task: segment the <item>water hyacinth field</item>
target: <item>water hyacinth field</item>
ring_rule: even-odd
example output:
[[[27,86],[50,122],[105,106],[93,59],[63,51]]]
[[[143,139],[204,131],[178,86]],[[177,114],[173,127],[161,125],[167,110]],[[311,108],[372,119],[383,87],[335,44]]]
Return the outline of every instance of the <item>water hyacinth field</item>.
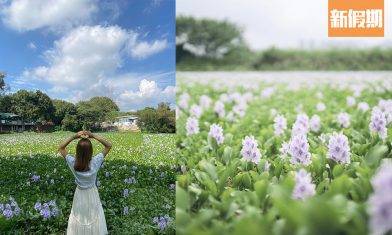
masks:
[[[392,230],[392,165],[391,160],[392,84],[390,79],[332,79],[286,80],[280,81],[245,78],[192,79],[178,76],[177,107],[177,136],[178,161],[182,171],[177,178],[177,191],[176,227],[179,234],[386,234]]]
[[[175,200],[175,136],[167,134],[101,133],[112,142],[113,147],[98,174],[98,189],[104,210],[109,232],[113,234],[175,234],[174,216]],[[45,233],[58,234],[64,234],[66,229],[74,192],[76,187],[73,176],[63,158],[56,154],[57,145],[72,133],[59,132],[43,134],[29,133],[0,135],[0,167],[3,171],[0,175],[0,234],[9,231],[39,234]],[[94,140],[94,152],[98,153],[103,147]],[[75,152],[76,141],[68,147],[71,154]]]

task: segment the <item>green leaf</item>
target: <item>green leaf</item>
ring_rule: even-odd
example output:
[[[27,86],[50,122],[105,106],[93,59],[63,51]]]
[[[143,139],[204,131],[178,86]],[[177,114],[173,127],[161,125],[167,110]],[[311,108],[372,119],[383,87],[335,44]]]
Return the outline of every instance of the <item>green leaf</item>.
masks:
[[[254,189],[257,195],[262,202],[266,197],[268,189],[268,182],[264,180],[260,180],[254,183]]]
[[[187,192],[183,189],[181,187],[177,186],[176,189],[176,207],[185,211],[187,211],[189,208],[189,196]]]
[[[341,175],[342,175],[344,171],[344,167],[342,165],[338,164],[334,166],[332,173],[334,177],[335,178],[336,178]]]
[[[385,145],[376,145],[369,150],[365,157],[366,163],[370,166],[377,166],[382,158],[386,156],[389,150],[387,146]]]

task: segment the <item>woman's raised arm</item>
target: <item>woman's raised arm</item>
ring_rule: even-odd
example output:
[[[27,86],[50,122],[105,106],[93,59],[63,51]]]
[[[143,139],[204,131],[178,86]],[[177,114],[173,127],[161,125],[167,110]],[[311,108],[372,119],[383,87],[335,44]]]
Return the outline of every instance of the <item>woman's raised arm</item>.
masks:
[[[112,145],[109,141],[98,135],[92,133],[88,131],[85,131],[85,135],[86,134],[91,138],[93,138],[100,142],[105,148],[102,153],[105,157],[109,152],[111,149]]]
[[[79,132],[66,139],[65,141],[61,143],[58,149],[59,153],[60,151],[61,156],[63,156],[65,158],[67,156],[68,152],[66,149],[66,148],[71,141],[72,143],[72,141],[81,137],[82,134],[83,136],[83,131],[79,131]]]

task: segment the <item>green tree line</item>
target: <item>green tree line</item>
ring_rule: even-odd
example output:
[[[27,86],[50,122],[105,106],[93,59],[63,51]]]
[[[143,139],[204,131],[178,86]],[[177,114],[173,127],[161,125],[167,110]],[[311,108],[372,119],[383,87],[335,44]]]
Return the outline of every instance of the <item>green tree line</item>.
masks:
[[[225,20],[221,21],[209,19],[196,19],[192,17],[180,16],[176,20],[176,62],[177,70],[187,71],[188,70],[200,71],[219,70],[337,70],[350,70],[354,71],[367,70],[392,70],[392,48],[378,48],[378,47],[366,49],[334,48],[310,50],[300,49],[287,49],[271,48],[261,51],[252,51],[246,44],[243,38],[241,28],[235,24]],[[262,31],[259,36],[262,37]]]
[[[120,112],[119,108],[113,100],[107,97],[94,97],[85,101],[81,101],[76,104],[62,100],[56,99],[52,99],[46,94],[38,90],[34,91],[20,90],[14,93],[4,94],[5,88],[4,74],[0,73],[0,113],[14,113],[18,115],[25,121],[31,121],[41,125],[53,126],[55,130],[62,130],[77,131],[83,129],[100,130],[102,122],[110,122],[115,121],[116,117],[123,115],[133,114],[139,117],[139,125],[144,132],[164,132],[175,133],[175,111],[171,109],[169,105],[165,103],[159,104],[157,108],[150,107],[134,112]]]

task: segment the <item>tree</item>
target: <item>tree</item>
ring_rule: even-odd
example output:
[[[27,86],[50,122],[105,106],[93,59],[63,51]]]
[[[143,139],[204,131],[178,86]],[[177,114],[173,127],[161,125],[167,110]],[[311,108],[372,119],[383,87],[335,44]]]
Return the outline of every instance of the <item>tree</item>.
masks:
[[[155,109],[150,107],[147,107],[142,110],[139,110],[138,112],[139,122],[142,130],[143,130],[154,133],[158,132],[158,123],[157,114]]]
[[[52,121],[54,117],[55,108],[51,99],[48,95],[38,90],[38,91],[35,92],[36,98],[36,105],[39,111],[39,119],[41,119],[43,121]]]
[[[176,48],[177,50],[176,55],[177,63],[188,57],[203,57],[216,59],[225,57],[236,52],[245,51],[249,51],[243,39],[241,29],[236,25],[227,21],[220,21],[208,19],[197,19],[190,17],[181,16],[176,18],[176,37],[178,38]]]
[[[91,103],[95,106],[101,111],[107,113],[109,113],[113,111],[119,111],[119,108],[115,102],[111,99],[107,97],[94,97],[89,100],[90,104]]]
[[[53,120],[54,124],[57,125],[61,125],[63,120],[64,119],[66,115],[76,115],[77,113],[77,111],[76,106],[72,103],[61,100],[54,99],[53,102],[55,109]]]
[[[10,111],[19,115],[25,120],[38,121],[49,121],[53,119],[55,109],[51,99],[45,94],[40,91],[33,92],[24,90],[20,90],[12,95],[12,106]]]
[[[77,115],[67,114],[66,114],[62,121],[62,125],[61,126],[63,130],[67,130],[76,132],[82,129],[82,126],[80,120],[79,120]]]
[[[158,106],[157,111],[157,115],[159,130],[159,132],[170,133],[175,133],[175,111],[170,109],[170,106],[166,103],[160,103]]]
[[[12,96],[8,95],[3,95],[5,96],[0,96],[0,112],[2,112],[7,113],[12,112]]]
[[[4,82],[5,74],[1,72],[0,73],[0,91],[4,91],[6,87],[5,80]]]
[[[0,96],[1,96],[5,95],[6,91],[10,89],[10,87],[6,85],[8,84],[5,83],[5,80],[6,74],[2,72],[0,72]]]
[[[160,132],[163,133],[175,133],[175,111],[170,109],[169,105],[166,103],[160,103],[157,108],[157,109],[149,107],[143,108],[145,109],[137,111],[137,115],[139,118],[139,122],[142,130],[149,132],[156,133]]]
[[[100,124],[100,123],[108,120],[113,118],[113,112],[118,112],[119,110],[118,106],[111,99],[107,97],[94,97],[90,99],[91,100],[78,102],[76,106],[77,109],[78,117],[83,127],[90,129],[96,127],[96,124]]]

